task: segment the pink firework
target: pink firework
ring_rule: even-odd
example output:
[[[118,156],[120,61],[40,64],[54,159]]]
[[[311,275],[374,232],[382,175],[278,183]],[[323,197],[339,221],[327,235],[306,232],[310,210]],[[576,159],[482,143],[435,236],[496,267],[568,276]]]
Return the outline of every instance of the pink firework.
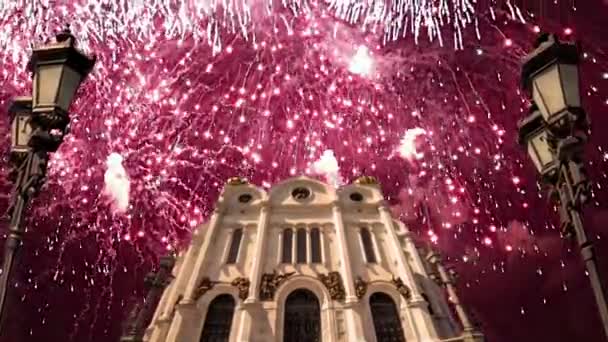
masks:
[[[18,1],[0,4],[1,107],[4,112],[11,97],[30,92],[30,79],[25,70],[30,43],[41,41],[68,22],[87,52],[98,54],[98,62],[72,108],[72,133],[53,158],[45,191],[33,202],[19,280],[20,307],[34,323],[16,329],[16,336],[82,341],[106,341],[117,336],[121,327],[106,320],[123,318],[125,302],[133,294],[141,295],[141,278],[160,254],[186,245],[192,229],[205,220],[228,177],[240,175],[265,188],[284,178],[302,174],[347,181],[365,173],[379,177],[396,213],[426,240],[436,244],[469,272],[468,285],[478,283],[480,271],[492,268],[519,253],[533,253],[537,235],[556,234],[553,225],[542,220],[550,216],[538,194],[532,172],[522,170],[529,163],[514,143],[515,123],[528,105],[517,89],[517,76],[522,47],[533,35],[535,26],[519,23],[524,15],[515,7],[493,10],[490,15],[477,15],[472,1],[389,1],[383,2],[311,1],[191,2],[158,0],[146,4],[142,1],[77,1],[65,6],[42,1]],[[403,158],[396,152],[410,130],[421,133],[409,143],[412,158]],[[10,185],[3,177],[0,184],[8,195]],[[328,161],[332,175],[317,166]],[[512,236],[513,221],[519,226],[516,238]],[[0,132],[7,136],[6,117]],[[554,241],[548,238],[537,243],[551,245]],[[1,206],[5,208],[9,198],[2,196]],[[538,220],[528,212],[538,210]]]

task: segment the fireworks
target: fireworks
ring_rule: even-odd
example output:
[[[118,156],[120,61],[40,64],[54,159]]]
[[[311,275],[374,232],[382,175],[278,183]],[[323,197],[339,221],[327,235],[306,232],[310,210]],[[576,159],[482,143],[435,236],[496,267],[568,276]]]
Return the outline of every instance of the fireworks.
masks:
[[[318,174],[333,184],[348,182],[362,174],[377,175],[397,214],[426,240],[434,242],[453,258],[481,268],[493,263],[495,255],[536,253],[534,231],[556,234],[552,225],[531,218],[524,207],[544,208],[545,202],[537,198],[536,184],[523,169],[522,155],[513,142],[515,122],[527,105],[516,89],[520,42],[529,40],[534,28],[520,25],[518,35],[507,38],[494,23],[477,18],[472,1],[354,1],[212,2],[155,0],[150,2],[121,0],[110,3],[93,1],[61,6],[41,1],[0,2],[2,80],[1,107],[5,109],[11,96],[29,93],[30,79],[25,70],[31,42],[43,40],[68,21],[87,52],[98,54],[98,62],[72,108],[72,133],[52,159],[46,189],[34,203],[27,233],[31,235],[18,290],[34,322],[31,336],[46,336],[45,323],[65,314],[70,338],[81,341],[116,336],[120,327],[107,325],[105,315],[118,313],[156,256],[185,244],[192,229],[206,218],[227,178],[238,174],[265,188],[286,177],[302,174]],[[69,313],[48,297],[52,290],[57,299],[78,295],[84,303],[69,303]],[[522,19],[517,7],[509,7],[511,19]],[[4,178],[0,185],[8,193],[10,185]],[[1,132],[6,136],[6,117]],[[448,38],[454,43],[441,47]]]

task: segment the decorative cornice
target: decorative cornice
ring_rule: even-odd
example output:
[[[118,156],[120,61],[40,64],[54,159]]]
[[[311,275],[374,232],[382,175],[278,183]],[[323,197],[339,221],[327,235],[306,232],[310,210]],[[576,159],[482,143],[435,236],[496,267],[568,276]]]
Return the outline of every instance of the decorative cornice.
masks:
[[[261,282],[260,291],[259,296],[262,301],[268,301],[273,300],[276,290],[291,276],[296,272],[291,272],[279,275],[274,269],[272,273],[266,273],[262,275]]]
[[[201,280],[197,288],[194,293],[194,301],[196,301],[215,286],[215,285],[220,284],[229,284],[232,286],[236,287],[238,291],[238,295],[240,299],[245,300],[248,296],[250,282],[248,278],[238,277],[229,283],[217,281],[212,281],[207,277],[201,278]]]
[[[354,183],[360,185],[371,185],[375,186],[379,185],[379,184],[376,178],[371,176],[362,176],[358,178],[357,178]]]
[[[226,183],[227,185],[236,186],[249,184],[245,178],[237,177],[232,177],[228,179]]]
[[[355,280],[355,291],[357,298],[362,299],[365,295],[367,291],[368,285],[359,275]]]
[[[343,301],[345,298],[345,291],[343,283],[342,278],[339,272],[331,272],[326,275],[322,274],[319,274],[319,279],[325,286],[328,290],[330,294],[331,299],[336,300]]]
[[[212,281],[207,277],[203,277],[205,278],[202,278],[198,286],[194,292],[194,298],[195,302],[197,300],[207,292],[213,288],[217,282]]]
[[[392,282],[394,286],[395,286],[397,290],[403,297],[405,299],[409,301],[411,298],[411,291],[409,287],[403,283],[403,282],[400,277],[395,278],[393,275]]]
[[[241,300],[245,300],[248,296],[249,294],[249,290],[250,282],[247,278],[241,277],[239,277],[234,279],[230,284],[238,289],[238,295]]]

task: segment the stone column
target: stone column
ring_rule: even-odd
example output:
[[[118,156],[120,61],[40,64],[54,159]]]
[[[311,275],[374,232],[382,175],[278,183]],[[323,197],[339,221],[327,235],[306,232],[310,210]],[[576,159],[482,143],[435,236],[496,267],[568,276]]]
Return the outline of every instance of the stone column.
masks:
[[[454,285],[454,277],[444,266],[438,253],[431,250],[427,258],[432,265],[434,265],[439,275],[440,280],[444,284],[450,300],[454,306],[457,315],[463,327],[463,335],[464,341],[470,342],[477,341],[483,341],[483,335],[476,330],[463,306],[461,304]]]
[[[389,209],[386,203],[382,202],[379,206],[379,210],[381,219],[386,228],[390,247],[392,256],[396,260],[398,273],[396,276],[402,278],[405,284],[409,286],[411,291],[411,297],[408,303],[414,320],[415,324],[412,328],[416,330],[422,341],[429,341],[438,338],[437,332],[433,320],[428,311],[427,303],[422,296],[420,286],[415,279],[413,271],[407,261],[398,239],[392,217]],[[392,262],[389,255],[389,264]]]
[[[259,288],[261,279],[263,264],[265,260],[264,256],[266,248],[268,224],[269,220],[269,206],[268,202],[262,202],[256,232],[254,258],[253,258],[249,275],[250,284],[248,298],[242,303],[241,317],[238,328],[236,341],[241,342],[251,341],[251,332],[254,321],[254,313],[261,312],[262,308],[259,302]]]
[[[255,254],[249,276],[251,283],[249,291],[249,295],[246,301],[255,301],[258,299],[260,282],[261,280],[262,270],[264,259],[264,253],[266,249],[268,225],[269,219],[269,204],[265,201],[260,208],[260,214],[257,227],[257,231],[255,245]]]
[[[357,312],[358,304],[358,299],[355,292],[349,248],[344,225],[341,208],[338,202],[334,202],[332,206],[333,218],[336,231],[338,252],[341,258],[339,263],[341,274],[343,278],[345,289],[345,299],[343,307],[346,324],[346,341],[365,341],[364,336],[363,327],[360,315]]]
[[[193,243],[191,254],[186,256],[185,265],[192,265],[188,272],[184,266],[178,276],[179,287],[174,298],[177,303],[177,297],[182,293],[182,298],[179,304],[176,306],[175,315],[170,325],[166,341],[175,341],[183,329],[191,323],[189,321],[194,313],[195,307],[194,291],[195,291],[204,274],[203,266],[209,257],[214,257],[208,255],[210,245],[212,244],[221,223],[223,214],[219,202],[209,221],[206,232],[201,243]]]

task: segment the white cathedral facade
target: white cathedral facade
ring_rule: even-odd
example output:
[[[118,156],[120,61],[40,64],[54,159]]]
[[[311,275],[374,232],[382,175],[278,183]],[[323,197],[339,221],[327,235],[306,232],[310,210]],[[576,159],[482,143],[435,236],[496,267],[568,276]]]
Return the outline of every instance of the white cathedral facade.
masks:
[[[296,177],[275,185],[267,192],[239,178],[229,179],[210,219],[195,231],[189,249],[179,256],[173,270],[173,279],[165,290],[143,340],[153,342],[197,342],[201,341],[254,342],[287,341],[301,342],[410,341],[455,341],[472,342],[483,341],[483,336],[472,327],[451,286],[437,282],[437,278],[448,279],[443,266],[437,267],[436,254],[427,259],[414,244],[406,225],[392,218],[377,182],[371,177],[362,177],[353,183],[337,189],[311,178]]]

